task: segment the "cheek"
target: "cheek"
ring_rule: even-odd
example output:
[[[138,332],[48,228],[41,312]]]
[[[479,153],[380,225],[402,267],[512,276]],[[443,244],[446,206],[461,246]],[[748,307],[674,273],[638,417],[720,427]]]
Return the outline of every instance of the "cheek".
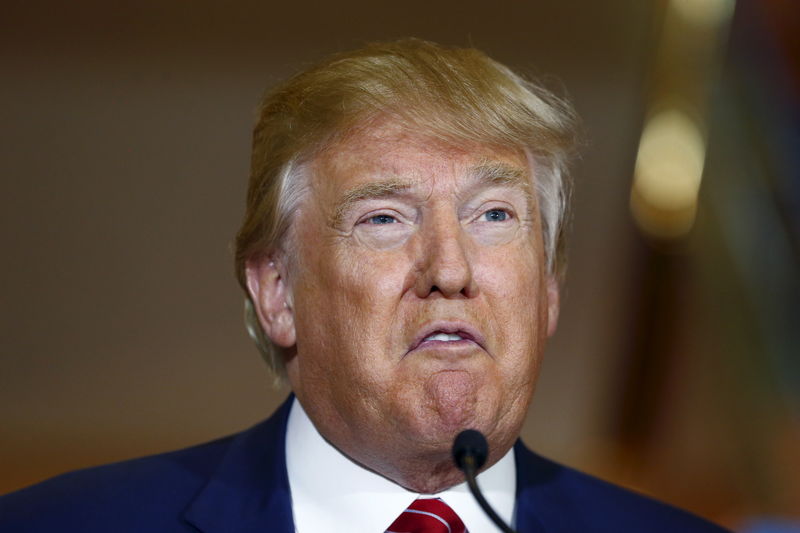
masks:
[[[527,382],[529,373],[537,363],[534,355],[540,353],[541,325],[546,323],[546,292],[542,284],[542,273],[538,266],[538,259],[535,252],[524,246],[509,246],[490,254],[485,254],[474,271],[488,305],[488,311],[492,317],[491,322],[497,330],[496,337],[499,341],[498,352],[507,354],[507,359],[500,362],[505,380]]]
[[[312,247],[304,258],[305,268],[296,279],[295,290],[296,315],[298,322],[298,350],[302,352],[336,353],[344,366],[360,365],[361,360],[376,360],[381,353],[396,321],[397,307],[403,293],[404,280],[407,276],[407,262],[402,252],[369,252],[341,243]]]
[[[480,254],[474,263],[473,272],[477,279],[480,287],[484,288],[490,298],[499,299],[495,304],[499,305],[501,309],[509,308],[519,310],[536,304],[541,275],[538,266],[538,258],[534,251],[525,246],[512,245],[503,247],[496,247],[490,250],[482,249]]]
[[[405,281],[409,274],[411,261],[406,247],[383,251],[368,250],[362,247],[349,244],[338,249],[327,259],[331,264],[335,279],[332,284],[345,293],[352,304],[372,314],[390,311],[401,298],[405,288]]]

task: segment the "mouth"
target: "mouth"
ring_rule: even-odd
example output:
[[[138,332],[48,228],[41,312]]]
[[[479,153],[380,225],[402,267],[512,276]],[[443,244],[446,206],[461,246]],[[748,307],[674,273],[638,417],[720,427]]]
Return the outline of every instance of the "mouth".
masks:
[[[468,323],[452,321],[433,322],[426,326],[417,334],[408,351],[409,352],[426,349],[469,348],[478,347],[485,350],[483,337],[478,329]]]

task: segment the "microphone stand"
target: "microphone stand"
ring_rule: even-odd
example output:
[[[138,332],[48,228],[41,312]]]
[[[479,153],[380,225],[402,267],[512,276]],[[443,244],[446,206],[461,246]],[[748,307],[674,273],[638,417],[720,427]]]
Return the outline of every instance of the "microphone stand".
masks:
[[[479,505],[496,526],[504,533],[515,533],[494,510],[487,501],[478,487],[476,477],[478,469],[484,464],[488,455],[488,444],[484,436],[476,430],[464,430],[455,439],[452,452],[455,464],[465,475],[469,489]]]

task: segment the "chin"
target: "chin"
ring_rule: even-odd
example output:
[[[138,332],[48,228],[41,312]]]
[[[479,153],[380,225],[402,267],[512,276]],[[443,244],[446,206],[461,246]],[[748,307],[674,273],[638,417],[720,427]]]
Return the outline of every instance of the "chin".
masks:
[[[507,413],[502,412],[499,396],[495,390],[476,389],[470,394],[459,394],[457,388],[447,388],[439,389],[434,386],[435,392],[413,397],[399,397],[396,434],[409,440],[413,440],[415,445],[429,453],[443,453],[449,456],[453,441],[458,433],[466,429],[476,429],[488,436],[506,433],[502,429]],[[449,381],[451,377],[440,378],[438,385],[442,385],[441,381]]]

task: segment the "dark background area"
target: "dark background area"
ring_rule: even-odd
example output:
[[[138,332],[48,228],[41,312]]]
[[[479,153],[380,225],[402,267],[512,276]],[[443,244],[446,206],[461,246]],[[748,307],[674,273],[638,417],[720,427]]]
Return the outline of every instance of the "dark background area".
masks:
[[[798,420],[798,256],[797,73],[796,6],[783,1],[739,2],[730,35],[717,55],[707,113],[708,157],[695,227],[688,236],[665,243],[642,235],[630,215],[629,200],[639,139],[658,77],[654,75],[667,2],[632,0],[598,2],[546,0],[526,2],[301,3],[173,1],[109,4],[101,2],[5,2],[0,23],[0,134],[2,281],[0,320],[0,494],[70,469],[182,447],[240,430],[267,416],[287,393],[274,387],[242,324],[242,295],[233,277],[232,239],[242,215],[255,106],[265,88],[326,54],[376,40],[415,36],[447,44],[476,46],[511,67],[535,76],[573,100],[584,123],[582,156],[573,167],[576,189],[569,260],[559,331],[551,342],[523,438],[541,453],[740,528],[752,516],[796,517],[800,504],[800,424]]]

